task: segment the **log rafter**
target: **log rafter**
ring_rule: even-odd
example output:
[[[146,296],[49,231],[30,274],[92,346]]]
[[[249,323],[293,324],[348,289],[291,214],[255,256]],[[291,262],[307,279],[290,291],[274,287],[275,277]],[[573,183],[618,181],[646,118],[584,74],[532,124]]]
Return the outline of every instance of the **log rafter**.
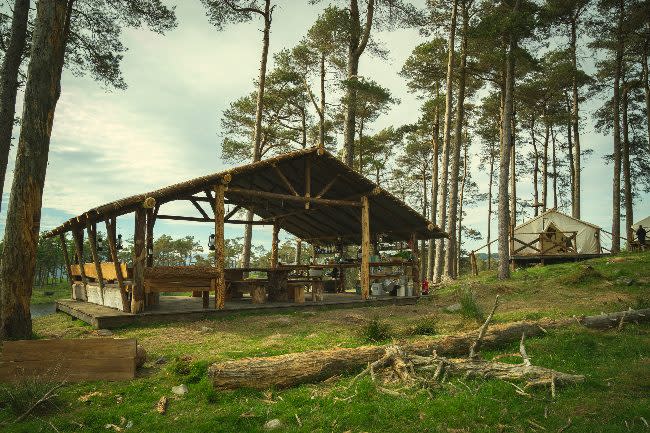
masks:
[[[295,196],[299,196],[298,192],[295,189],[291,183],[281,170],[277,165],[278,164],[272,164],[272,166],[276,174],[280,179],[285,186],[289,191],[289,192]]]

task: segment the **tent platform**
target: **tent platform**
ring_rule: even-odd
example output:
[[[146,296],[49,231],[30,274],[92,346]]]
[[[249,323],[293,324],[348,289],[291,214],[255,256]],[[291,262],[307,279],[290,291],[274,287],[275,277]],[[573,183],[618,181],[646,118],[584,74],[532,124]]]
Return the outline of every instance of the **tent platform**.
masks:
[[[524,265],[532,263],[539,263],[543,264],[559,263],[577,261],[581,261],[596,258],[609,256],[610,255],[605,253],[597,254],[579,254],[572,253],[566,254],[528,255],[514,255],[510,256],[510,262],[515,265]]]
[[[242,314],[250,314],[265,313],[270,314],[297,311],[385,306],[392,305],[415,305],[419,298],[414,296],[405,297],[384,296],[361,301],[359,295],[352,293],[325,293],[323,302],[314,302],[306,299],[304,304],[299,304],[288,302],[273,302],[265,304],[252,304],[251,300],[245,298],[241,300],[226,302],[225,310],[214,310],[214,296],[210,300],[210,308],[202,309],[202,299],[185,296],[162,296],[158,305],[138,314],[127,313],[108,307],[88,302],[66,299],[56,301],[56,309],[91,325],[96,329],[112,329],[132,325],[137,325],[157,323],[167,323],[181,321],[193,321]]]

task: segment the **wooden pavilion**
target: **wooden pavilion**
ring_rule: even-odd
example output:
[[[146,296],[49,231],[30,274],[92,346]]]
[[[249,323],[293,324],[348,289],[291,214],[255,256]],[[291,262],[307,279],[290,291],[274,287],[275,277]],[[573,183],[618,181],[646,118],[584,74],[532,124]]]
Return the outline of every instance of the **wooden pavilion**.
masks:
[[[304,292],[300,293],[299,287],[308,281],[291,281],[288,275],[295,270],[319,266],[305,265],[283,265],[278,263],[278,231],[282,229],[313,245],[361,245],[360,259],[340,266],[360,268],[360,300],[368,300],[372,269],[387,263],[371,263],[372,246],[379,242],[403,242],[411,246],[414,258],[407,264],[415,295],[419,295],[417,240],[444,237],[445,233],[403,202],[368,179],[353,171],[329,152],[316,148],[309,148],[197,178],[156,190],[114,201],[91,209],[69,220],[47,233],[47,237],[59,236],[66,252],[65,260],[75,299],[112,307],[131,314],[141,313],[159,304],[159,294],[163,292],[193,291],[202,293],[204,309],[208,307],[210,292],[214,292],[216,310],[224,309],[226,301],[240,298],[242,293],[249,292],[254,302],[278,301],[304,303]],[[215,266],[160,267],[153,264],[153,234],[156,221],[164,219],[214,224]],[[270,269],[226,269],[224,265],[224,224],[247,224],[234,218],[237,212],[246,209],[259,216],[252,224],[274,226]],[[117,252],[116,217],[134,213],[134,253],[131,267],[119,262]],[[97,251],[97,226],[105,223],[111,260],[102,264]],[[166,205],[175,201],[189,201],[197,211],[196,216],[165,214]],[[88,237],[93,263],[82,263],[84,232]],[[245,273],[256,270],[267,272],[267,279],[262,282],[244,277]],[[71,232],[76,258],[67,257],[66,232]],[[226,214],[225,205],[232,207]]]

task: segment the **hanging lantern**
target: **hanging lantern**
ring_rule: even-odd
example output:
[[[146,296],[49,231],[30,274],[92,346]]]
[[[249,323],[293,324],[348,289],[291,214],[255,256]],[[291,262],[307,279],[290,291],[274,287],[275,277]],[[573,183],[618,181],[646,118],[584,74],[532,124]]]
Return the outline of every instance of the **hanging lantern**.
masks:
[[[209,237],[208,242],[208,244],[209,250],[215,251],[215,241],[216,237],[215,234],[211,234]]]
[[[118,251],[123,249],[123,245],[122,236],[120,233],[117,237],[116,244],[116,250],[118,250]]]
[[[100,233],[97,235],[96,244],[97,244],[96,247],[98,251],[102,251],[103,249],[103,245],[102,247],[103,240]]]

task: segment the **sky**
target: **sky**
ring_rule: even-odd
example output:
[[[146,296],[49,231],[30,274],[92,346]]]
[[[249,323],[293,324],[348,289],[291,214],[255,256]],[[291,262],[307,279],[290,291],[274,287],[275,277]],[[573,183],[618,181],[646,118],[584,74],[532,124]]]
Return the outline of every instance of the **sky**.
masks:
[[[252,91],[258,74],[262,35],[258,21],[230,26],[220,32],[210,25],[199,1],[167,1],[176,5],[178,27],[164,36],[141,29],[124,31],[123,40],[128,49],[121,68],[129,89],[108,91],[88,77],[77,77],[65,71],[62,80],[62,92],[56,111],[43,199],[41,231],[52,229],[71,217],[110,201],[222,170],[226,167],[220,158],[221,137],[219,131],[221,114],[232,101]],[[373,58],[367,54],[362,57],[360,71],[390,90],[401,101],[375,122],[375,128],[412,123],[418,119],[420,100],[408,93],[404,80],[397,74],[413,48],[424,40],[415,29],[402,29],[397,31],[377,33],[377,38],[389,53],[389,61]],[[597,104],[583,109],[584,123],[581,139],[582,147],[593,149],[593,154],[583,163],[582,218],[611,231],[611,167],[604,164],[602,156],[611,151],[612,139],[595,132],[589,116]],[[324,5],[311,5],[305,0],[280,0],[273,19],[269,58],[281,49],[297,45]],[[177,237],[192,235],[206,247],[208,237],[214,228],[209,224],[161,220],[156,223],[156,236],[164,233]],[[483,204],[469,209],[463,223],[486,234],[487,205]],[[13,172],[14,147],[5,183],[0,229],[3,233]],[[160,212],[193,215],[197,212],[190,204],[179,202],[163,206]],[[650,198],[646,194],[635,202],[635,220],[650,216]],[[133,236],[133,215],[118,217],[118,230],[126,239]],[[254,243],[270,246],[271,227],[254,227]],[[472,166],[480,188],[486,190],[487,177],[478,168],[478,157],[473,157]],[[518,195],[529,197],[532,192],[530,182],[523,178],[518,184]],[[226,225],[226,237],[242,236],[242,227]],[[467,244],[464,248],[473,248],[486,243],[482,240]],[[583,57],[590,58],[592,54],[583,50]],[[478,152],[478,143],[472,152]]]

